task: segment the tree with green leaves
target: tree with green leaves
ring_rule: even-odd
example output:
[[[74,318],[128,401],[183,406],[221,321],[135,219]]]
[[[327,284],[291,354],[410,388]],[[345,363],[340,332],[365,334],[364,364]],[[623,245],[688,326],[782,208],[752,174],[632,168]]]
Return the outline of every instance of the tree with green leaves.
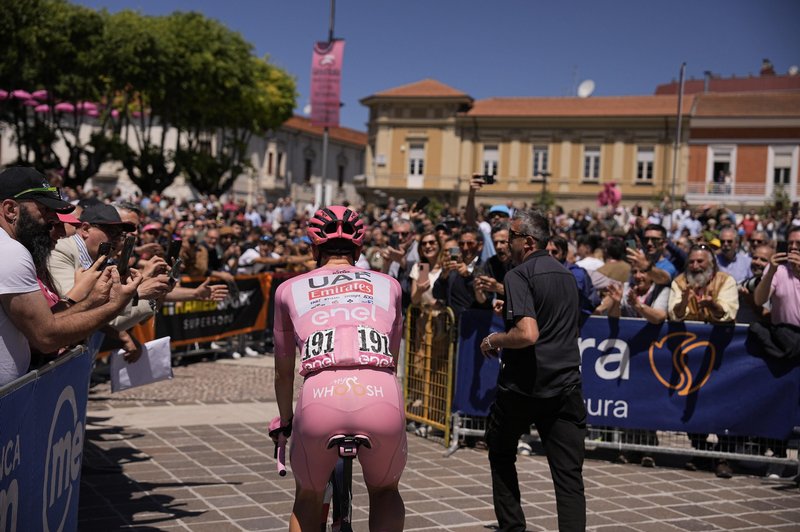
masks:
[[[82,184],[97,172],[104,161],[119,160],[131,178],[145,193],[163,190],[181,173],[200,190],[218,194],[230,188],[235,178],[248,168],[247,149],[252,136],[280,126],[291,114],[297,98],[294,79],[265,59],[254,57],[252,46],[235,32],[198,13],[177,13],[164,17],[147,16],[129,10],[110,15],[58,0],[0,1],[0,47],[11,51],[0,57],[0,87],[47,89],[47,111],[11,98],[0,102],[0,119],[13,125],[21,163],[44,168],[61,167],[67,185]],[[65,143],[67,159],[57,160],[56,142]],[[98,102],[97,111],[91,110],[85,102]],[[74,105],[75,112],[64,111],[65,103]]]

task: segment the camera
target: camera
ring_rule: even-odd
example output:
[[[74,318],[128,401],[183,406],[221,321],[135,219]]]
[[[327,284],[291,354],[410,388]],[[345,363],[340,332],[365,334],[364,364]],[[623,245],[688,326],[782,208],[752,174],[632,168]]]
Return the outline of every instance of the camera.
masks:
[[[495,183],[496,181],[496,176],[493,174],[484,174],[479,178],[483,180],[486,185],[491,185]]]

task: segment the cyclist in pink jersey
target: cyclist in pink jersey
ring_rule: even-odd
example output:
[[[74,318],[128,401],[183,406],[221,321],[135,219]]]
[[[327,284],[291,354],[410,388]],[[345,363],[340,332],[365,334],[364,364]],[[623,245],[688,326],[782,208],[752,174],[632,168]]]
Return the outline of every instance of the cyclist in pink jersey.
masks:
[[[315,270],[287,280],[278,287],[275,298],[274,338],[276,367],[275,386],[281,424],[291,435],[290,461],[296,482],[296,492],[289,530],[318,530],[326,484],[338,459],[337,448],[326,448],[330,437],[340,434],[360,434],[370,438],[371,448],[362,447],[358,454],[369,496],[371,530],[391,531],[404,529],[404,505],[398,490],[399,480],[406,463],[407,446],[402,392],[395,376],[395,363],[402,332],[401,287],[393,277],[356,267],[364,237],[364,225],[356,212],[342,205],[319,209],[309,222],[307,231],[318,266]],[[300,352],[299,374],[305,378],[293,413],[292,407],[296,346]]]

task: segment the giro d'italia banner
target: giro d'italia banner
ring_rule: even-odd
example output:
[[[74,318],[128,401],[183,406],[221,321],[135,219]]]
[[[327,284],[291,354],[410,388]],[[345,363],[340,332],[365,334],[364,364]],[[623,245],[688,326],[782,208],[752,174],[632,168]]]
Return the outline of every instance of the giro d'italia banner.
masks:
[[[311,121],[313,126],[322,127],[338,127],[340,111],[340,89],[343,55],[345,40],[336,39],[330,42],[318,42],[314,45],[312,57],[311,82]]]
[[[207,301],[166,302],[156,315],[155,324],[155,337],[171,336],[171,347],[201,342],[215,341],[226,337],[264,330],[267,322],[267,308],[269,300],[271,276],[266,274],[236,276],[233,286],[229,285],[229,293],[227,298],[221,302]],[[206,279],[182,280],[181,287],[196,287]]]
[[[582,362],[583,392],[591,425],[599,426],[769,437],[783,439],[790,435],[794,426],[800,425],[800,361],[788,361],[762,356],[757,346],[748,341],[748,326],[715,326],[699,323],[666,322],[662,325],[652,325],[643,320],[591,317],[583,327],[579,340]],[[498,318],[491,320],[486,312],[467,311],[462,316],[456,391],[453,408],[469,415],[487,415],[499,367],[497,360],[483,360],[478,347],[480,340],[491,330],[501,330],[502,324]]]
[[[76,531],[77,527],[80,478],[83,452],[89,379],[93,357],[88,351],[75,351],[38,371],[32,372],[0,389],[0,532]]]

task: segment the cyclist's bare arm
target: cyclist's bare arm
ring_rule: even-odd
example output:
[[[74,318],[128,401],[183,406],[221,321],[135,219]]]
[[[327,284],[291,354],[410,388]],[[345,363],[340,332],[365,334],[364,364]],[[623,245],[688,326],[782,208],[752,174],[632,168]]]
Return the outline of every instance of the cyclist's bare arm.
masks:
[[[295,364],[295,353],[296,349],[294,328],[288,314],[288,309],[281,303],[283,299],[275,297],[279,305],[275,312],[275,320],[273,332],[275,363],[275,379],[274,383],[277,401],[282,424],[286,423],[293,417],[293,395]]]
[[[397,315],[392,328],[390,336],[390,351],[393,355],[396,363],[398,360],[400,349],[400,345],[403,333],[403,326],[404,322],[402,312],[402,293],[398,292],[395,298],[394,307],[397,311]]]

